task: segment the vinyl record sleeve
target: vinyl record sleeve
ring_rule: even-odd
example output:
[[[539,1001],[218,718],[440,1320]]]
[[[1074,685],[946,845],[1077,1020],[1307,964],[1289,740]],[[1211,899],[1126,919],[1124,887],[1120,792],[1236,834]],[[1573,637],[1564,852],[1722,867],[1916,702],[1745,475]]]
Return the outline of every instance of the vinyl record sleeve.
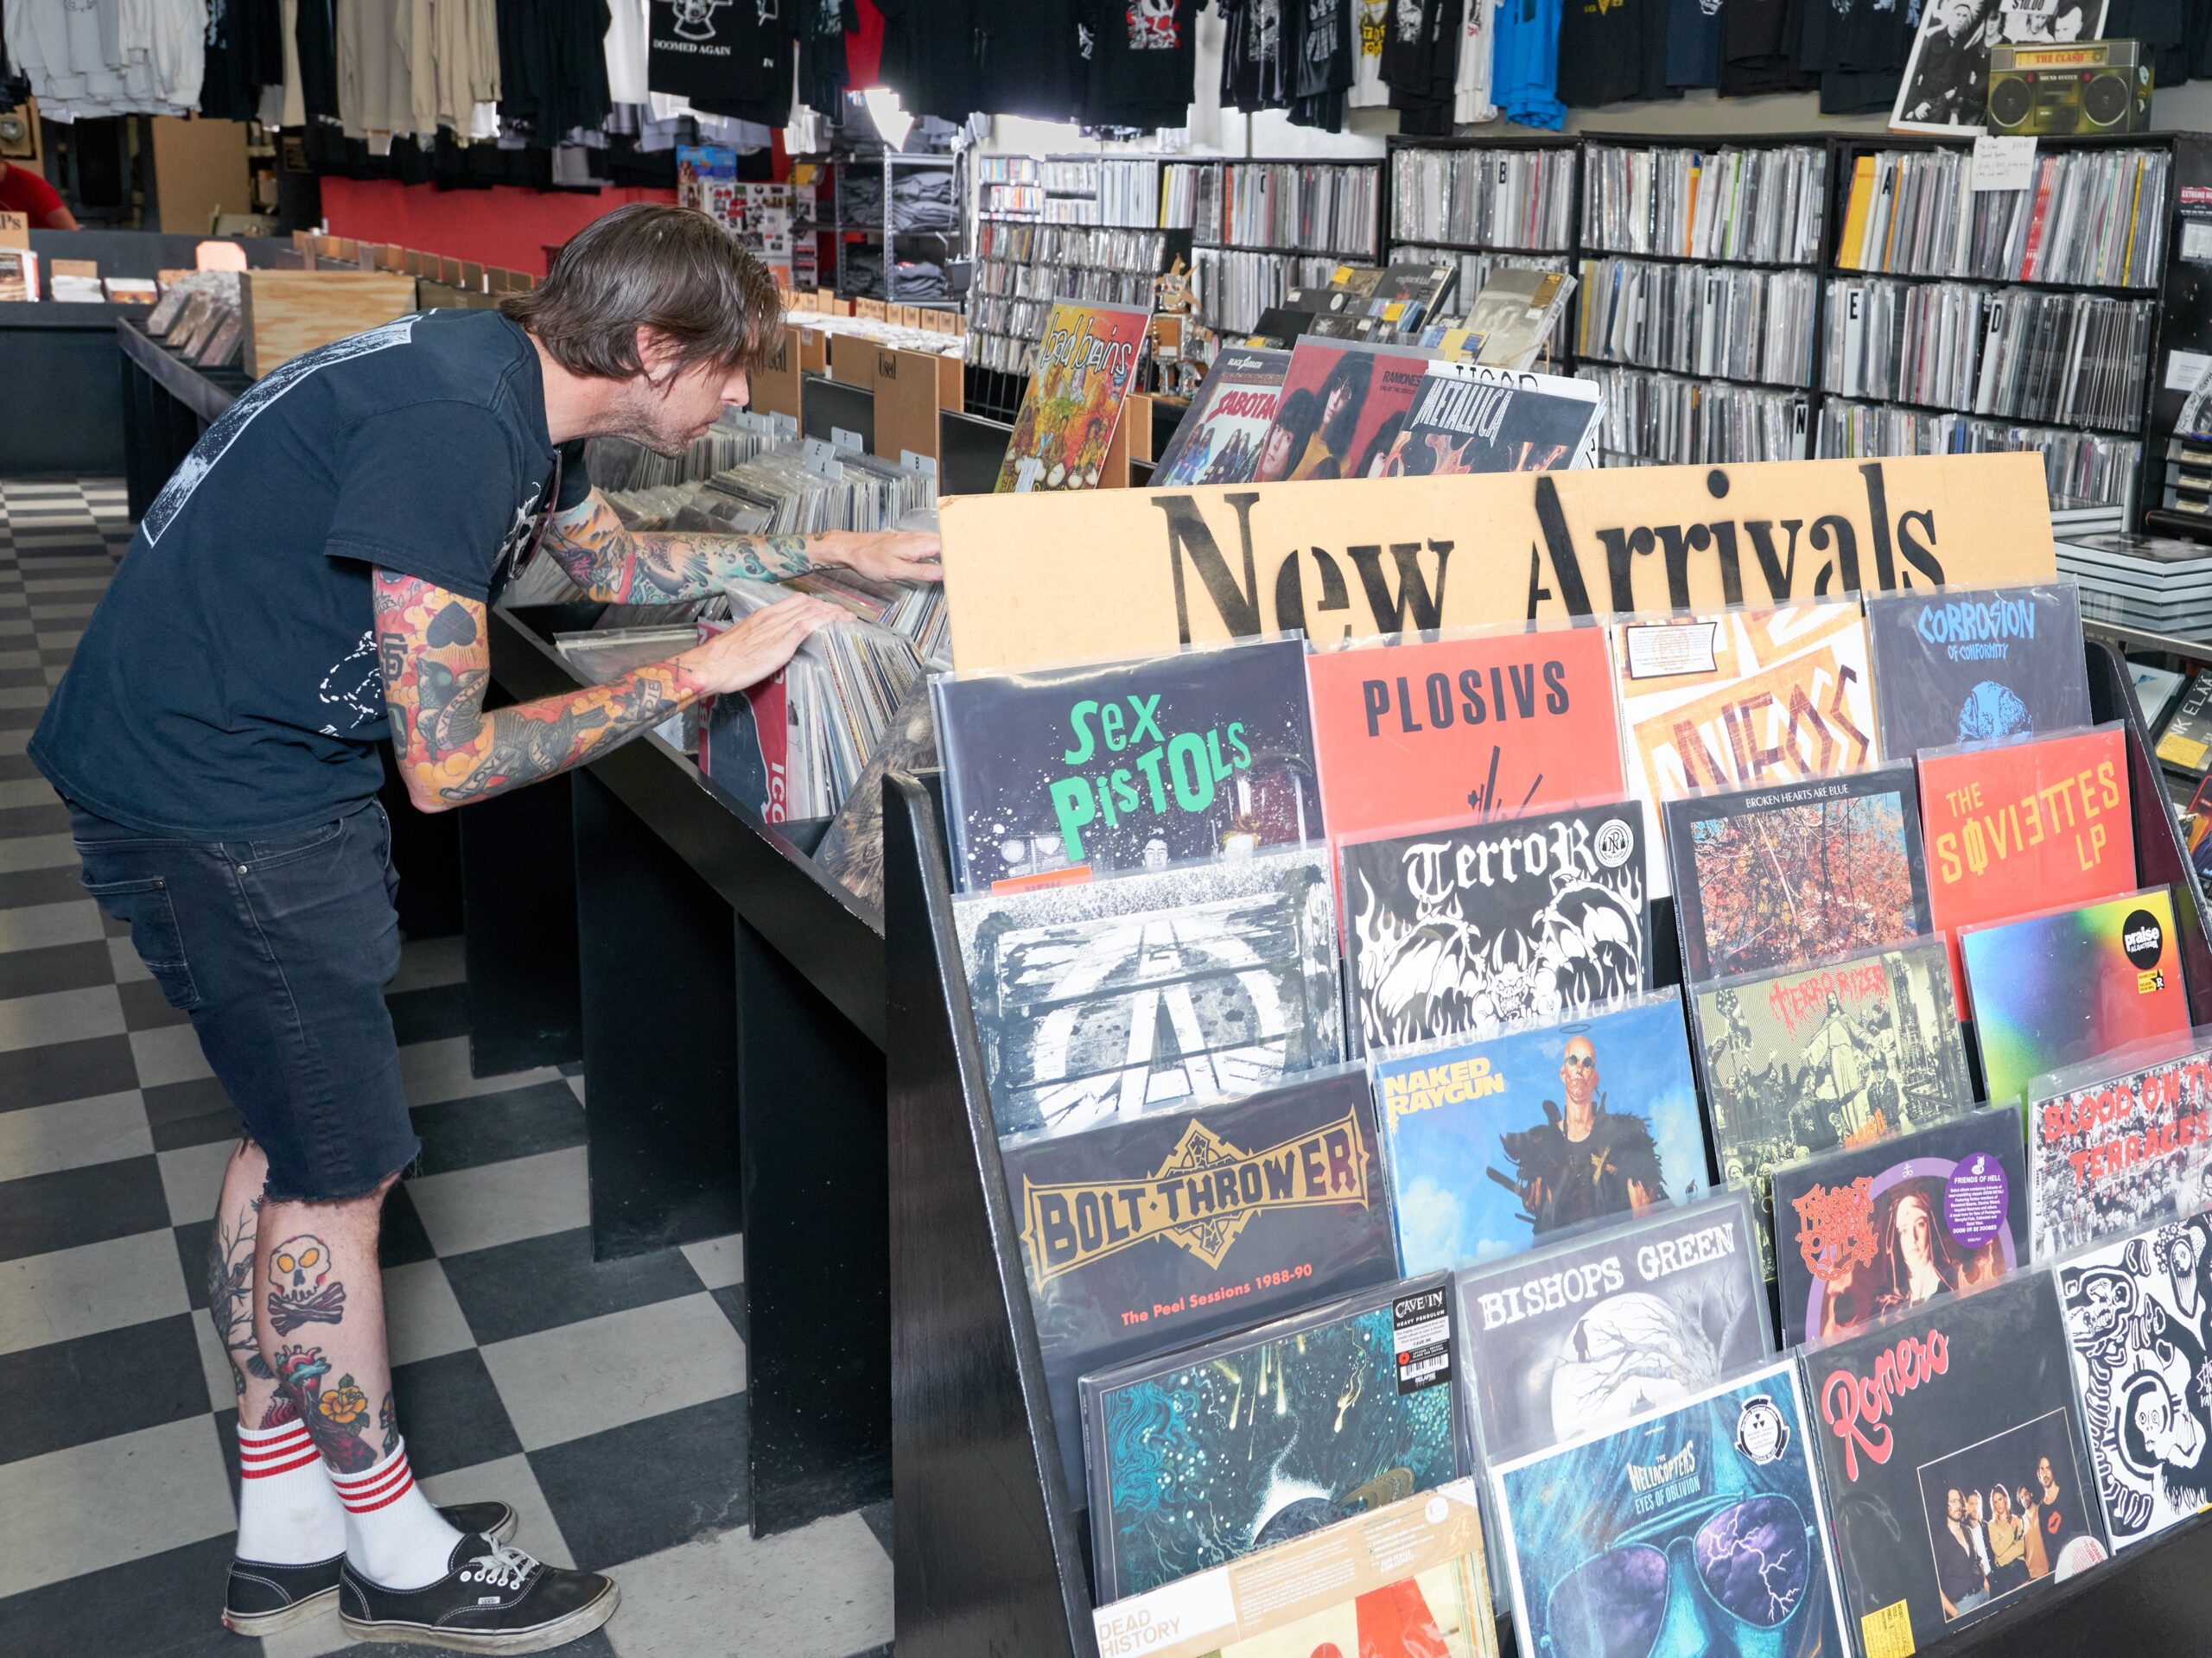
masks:
[[[998,493],[1096,488],[1128,395],[1135,382],[1150,321],[1149,308],[1061,298],[1052,302],[995,488]]]
[[[1493,1465],[1613,1427],[1654,1409],[1685,1400],[1772,1353],[1750,1200],[1739,1189],[1687,1205],[1672,1205],[1549,1248],[1458,1272],[1454,1279],[1467,1357],[1465,1406],[1486,1464]]]
[[[2201,672],[2190,677],[2164,729],[2156,742],[2156,757],[2164,767],[2192,778],[2203,778],[2212,772],[2212,673]]]
[[[1776,1275],[1769,1226],[1783,1224],[1771,1207],[1770,1182],[1775,1169],[1842,1146],[1885,1140],[1903,1128],[1923,1127],[1971,1109],[1974,1096],[1942,942],[1932,938],[1803,969],[1713,982],[1694,989],[1694,1020],[1718,1167],[1724,1182],[1748,1181],[1755,1189],[1768,1278]]]
[[[1080,1379],[1100,1602],[1137,1593],[1445,1483],[1458,1476],[1457,1340],[1448,1274],[1411,1278],[1221,1339]]]
[[[1325,849],[1317,848],[1023,893],[956,898],[953,913],[997,1128],[1002,1136],[1047,1128],[1073,1129],[1147,1110],[1253,1091],[1344,1059],[1333,893]]]
[[[1029,1136],[1004,1144],[1001,1153],[1072,1502],[1085,1502],[1077,1378],[1396,1278],[1395,1249],[1370,1092],[1363,1070],[1345,1067],[1233,1101],[1104,1124],[1080,1134]]]
[[[1215,859],[1234,849],[1304,844],[1324,837],[1301,638],[1293,636],[1060,669],[936,677],[933,680],[954,884],[962,892]]]
[[[1340,855],[1351,1016],[1347,1032],[1355,1051],[1496,1033],[1526,1019],[1567,1019],[1650,988],[1650,924],[1644,893],[1645,834],[1641,804],[1626,801],[1344,844]]]
[[[1565,1025],[1535,1024],[1478,1040],[1377,1055],[1370,1061],[1403,1264],[1414,1273],[1516,1255],[1551,1232],[1702,1195],[1708,1183],[1703,1133],[1677,992],[1672,988],[1605,1007]],[[1589,1127],[1574,1132],[1586,1111]]]
[[[1408,418],[1385,467],[1384,476],[1418,476],[1471,473],[1541,472],[1595,465],[1596,435],[1604,408],[1602,390],[1595,382],[1463,363],[1433,362],[1426,371]]]
[[[1865,601],[1882,751],[1893,757],[1910,756],[1920,750],[2051,733],[2091,724],[2077,589],[2071,581],[1980,589],[1904,589],[1866,594]]]
[[[1262,444],[1263,458],[1281,457],[1283,470],[1262,463],[1254,473],[1254,481],[1266,482],[1378,476],[1408,417],[1425,370],[1435,354],[1415,347],[1376,345],[1309,335],[1294,345],[1272,428]]]
[[[1290,360],[1289,352],[1226,345],[1220,349],[1167,447],[1156,462],[1148,486],[1155,488],[1190,485],[1243,483],[1251,481],[1260,466],[1262,442],[1271,428]]]
[[[1664,809],[1686,980],[1694,984],[1715,977],[1796,968],[1847,952],[1903,943],[1931,930],[1914,766],[1905,762],[1842,777],[1669,800]]]
[[[1339,836],[1407,830],[1456,819],[1478,821],[1537,809],[1619,798],[1625,790],[1606,640],[1601,628],[1497,629],[1315,651],[1306,658],[1324,802],[1332,830]]]
[[[2030,1261],[2028,1178],[2018,1108],[2009,1102],[1968,1113],[1909,1134],[1777,1166],[1771,1178],[1783,1347],[1828,1342],[1857,1333],[1881,1317],[1953,1294],[1971,1294]]]
[[[2158,1040],[2034,1079],[2028,1089],[2027,1122],[2034,1258],[2044,1264],[2060,1260],[2099,1238],[2190,1213],[2212,1204],[2212,1032]]]
[[[2171,892],[2161,886],[2092,903],[1960,931],[1959,943],[1975,1007],[1974,1031],[1986,1096],[1993,1102],[2023,1097],[2032,1079],[2162,1037],[2187,1038],[2189,1014]]]
[[[1861,1334],[1802,1355],[1845,1604],[1845,1624],[1865,1655],[1911,1651],[2001,1608],[2045,1596],[2055,1584],[2107,1558],[2107,1547],[2069,1359],[2067,1334],[2051,1275],[2019,1273],[1967,1298],[1948,1298],[1878,1324]],[[1950,1529],[1949,1498],[1960,1496],[1960,1528]],[[1969,1520],[1980,1505],[1979,1547]]]
[[[1823,1503],[1812,1447],[1817,1430],[1789,1361],[1738,1377],[1598,1436],[1546,1451],[1496,1470],[1520,1652],[1559,1655],[1640,1654],[1646,1658],[1704,1658],[1715,1652],[1773,1654],[1774,1658],[1825,1658],[1837,1650],[1840,1591],[1825,1544]]]

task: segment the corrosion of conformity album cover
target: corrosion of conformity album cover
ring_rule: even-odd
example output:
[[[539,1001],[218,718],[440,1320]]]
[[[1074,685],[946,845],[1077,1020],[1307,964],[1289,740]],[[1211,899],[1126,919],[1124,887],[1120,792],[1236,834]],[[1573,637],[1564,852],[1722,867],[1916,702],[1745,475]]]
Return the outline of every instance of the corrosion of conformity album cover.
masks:
[[[2034,1083],[2030,1089],[2027,1123],[2035,1260],[2051,1263],[2096,1239],[2212,1205],[2212,1053],[2176,1036],[2154,1062],[2142,1053],[2093,1060]]]
[[[2088,725],[2091,715],[2076,587],[2070,582],[1967,590],[1900,590],[1867,594],[1865,602],[1882,748],[1889,756],[1907,757],[1922,749],[1997,740]]]

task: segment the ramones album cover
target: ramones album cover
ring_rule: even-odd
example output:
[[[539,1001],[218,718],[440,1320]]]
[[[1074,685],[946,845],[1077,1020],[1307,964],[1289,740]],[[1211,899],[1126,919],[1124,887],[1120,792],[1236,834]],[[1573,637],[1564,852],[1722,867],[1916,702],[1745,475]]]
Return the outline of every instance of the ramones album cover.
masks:
[[[933,679],[955,886],[959,890],[1067,879],[1071,871],[1098,873],[1166,866],[1321,839],[1323,826],[1306,694],[1304,641],[1294,637],[1231,644],[1098,664]]]
[[[1955,1294],[1973,1293],[2031,1261],[2027,1175],[2018,1108],[2006,1102],[1889,1139],[1776,1167],[1771,1177],[1783,1346],[1826,1343],[1855,1333],[1881,1317]]]
[[[1457,1344],[1448,1274],[1409,1279],[1253,1330],[1081,1380],[1098,1598],[1102,1603],[1141,1591],[1440,1485],[1458,1474]]]
[[[2077,593],[2072,582],[1974,589],[1899,590],[1866,594],[1865,600],[1882,751],[1901,759],[1923,749],[1992,741],[2086,726],[2092,721]]]
[[[1001,1153],[1072,1502],[1084,1503],[1077,1377],[1396,1278],[1395,1250],[1370,1093],[1363,1070],[1345,1067],[1240,1099],[1105,1124],[1080,1134],[1033,1135],[1003,1144]]]
[[[1374,345],[1308,335],[1293,347],[1273,425],[1262,441],[1262,456],[1253,479],[1259,482],[1379,477],[1410,411],[1425,370],[1436,353],[1409,346]]]
[[[1487,1035],[1527,1020],[1557,1020],[1645,990],[1651,981],[1651,953],[1643,807],[1629,801],[1343,845],[1340,867],[1351,1014],[1350,1033],[1357,1051],[1459,1036]]]
[[[1840,1591],[1823,1539],[1822,1501],[1811,1450],[1818,1429],[1802,1396],[1795,1366],[1787,1360],[1714,1387],[1604,1433],[1500,1467],[1497,1472],[1520,1652],[1620,1658],[1709,1658],[1717,1654],[1826,1658],[1838,1651]]]
[[[2000,1608],[2028,1601],[2108,1556],[2105,1531],[2075,1395],[2056,1288],[2048,1273],[2019,1274],[1968,1298],[1946,1298],[1802,1356],[1846,1604],[1846,1623],[1866,1653],[1910,1653]]]
[[[1694,989],[1694,1020],[1719,1177],[1725,1184],[1747,1180],[1757,1189],[1764,1231],[1770,1178],[1774,1169],[1840,1147],[1872,1142],[1966,1111],[1974,1098],[1942,942],[1932,938],[1804,969],[1707,984]],[[1767,1277],[1776,1275],[1769,1241]]]
[[[1154,467],[1150,487],[1243,483],[1252,480],[1262,461],[1262,444],[1271,427],[1291,357],[1287,351],[1224,345],[1170,443]]]
[[[1580,1018],[1507,1031],[1491,1038],[1374,1056],[1370,1062],[1398,1229],[1402,1263],[1408,1273],[1440,1269],[1518,1254],[1552,1232],[1700,1197],[1708,1181],[1703,1132],[1678,993],[1671,988],[1590,1011]]]
[[[2133,1051],[2088,1061],[2031,1084],[2026,1119],[2035,1260],[2048,1264],[2095,1240],[2212,1205],[2212,1054],[2184,1035],[2150,1043],[2159,1057]]]
[[[1843,953],[1903,943],[1930,931],[1915,770],[1909,761],[1839,778],[1669,800],[1664,808],[1686,979],[1691,981],[1802,966]]]
[[[1560,1245],[1455,1274],[1466,1366],[1467,1408],[1486,1463],[1494,1464],[1617,1426],[1657,1407],[1686,1401],[1770,1353],[1764,1288],[1748,1197],[1739,1190],[1655,1212]]]
[[[1325,848],[1315,848],[1021,893],[976,894],[957,899],[953,912],[997,1127],[1001,1136],[1044,1128],[1072,1129],[1154,1109],[1253,1091],[1345,1058],[1337,961],[1336,910]]]

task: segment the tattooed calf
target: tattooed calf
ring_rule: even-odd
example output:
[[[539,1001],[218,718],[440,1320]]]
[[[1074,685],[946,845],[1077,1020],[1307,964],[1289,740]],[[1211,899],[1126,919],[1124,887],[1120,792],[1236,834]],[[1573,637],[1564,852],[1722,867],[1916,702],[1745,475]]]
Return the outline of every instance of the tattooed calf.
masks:
[[[268,1309],[273,1331],[281,1337],[310,1323],[338,1324],[342,1320],[346,1291],[343,1284],[333,1279],[329,1247],[313,1235],[301,1235],[281,1243],[270,1255],[269,1276],[272,1287],[268,1295]]]

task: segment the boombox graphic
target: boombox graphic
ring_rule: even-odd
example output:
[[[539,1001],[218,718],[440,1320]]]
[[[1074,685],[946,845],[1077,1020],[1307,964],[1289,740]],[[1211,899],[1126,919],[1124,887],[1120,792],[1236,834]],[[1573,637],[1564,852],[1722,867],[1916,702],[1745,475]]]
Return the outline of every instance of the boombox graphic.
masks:
[[[2055,136],[2144,131],[2148,129],[2153,73],[2135,40],[2116,40],[2044,46],[1993,46],[1986,108],[1986,127],[1993,133],[2030,136]]]

